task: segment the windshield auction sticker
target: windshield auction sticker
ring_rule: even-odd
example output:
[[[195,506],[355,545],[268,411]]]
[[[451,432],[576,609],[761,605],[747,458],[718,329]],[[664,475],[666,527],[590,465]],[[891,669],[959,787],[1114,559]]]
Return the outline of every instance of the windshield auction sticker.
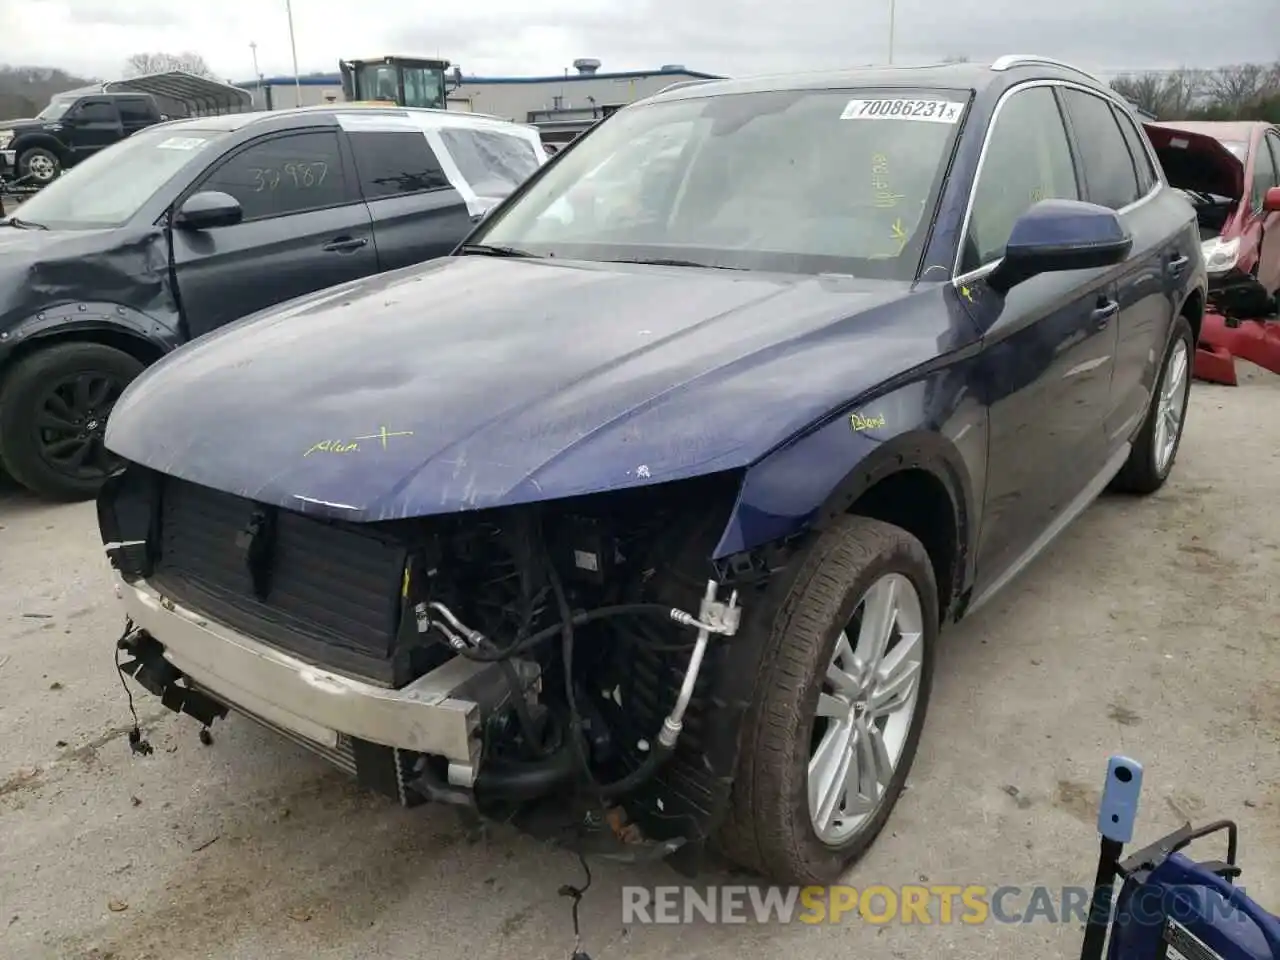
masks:
[[[839,117],[843,120],[907,120],[953,124],[959,120],[964,107],[964,103],[939,100],[905,99],[850,100]]]
[[[205,138],[193,137],[171,137],[156,145],[160,149],[183,150],[193,150],[201,146],[206,142]]]

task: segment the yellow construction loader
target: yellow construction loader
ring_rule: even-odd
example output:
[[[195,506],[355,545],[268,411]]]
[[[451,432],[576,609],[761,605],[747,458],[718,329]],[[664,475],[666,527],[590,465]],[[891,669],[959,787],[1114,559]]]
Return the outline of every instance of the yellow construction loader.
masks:
[[[446,74],[452,64],[446,60],[403,56],[387,55],[374,58],[343,60],[339,61],[344,100],[354,103],[393,103],[400,106],[447,109],[447,91],[461,82],[461,69],[454,67],[452,76],[447,79]]]

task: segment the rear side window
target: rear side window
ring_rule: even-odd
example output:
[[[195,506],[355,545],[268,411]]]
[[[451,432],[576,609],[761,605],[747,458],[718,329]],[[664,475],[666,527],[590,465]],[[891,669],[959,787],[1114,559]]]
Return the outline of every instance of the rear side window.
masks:
[[[1132,118],[1113,105],[1113,109],[1134,163],[1137,172],[1139,195],[1144,197],[1157,182],[1158,178],[1142,136]]]
[[[1280,179],[1277,175],[1276,164],[1268,147],[1268,139],[1275,146],[1277,141],[1267,137],[1259,140],[1254,166],[1251,196],[1252,206],[1255,211],[1262,212],[1265,195],[1270,188],[1280,184]]]
[[[439,132],[442,141],[465,179],[478,196],[502,197],[512,192],[538,168],[538,159],[532,143],[520,137],[491,131],[462,128],[442,128]]]
[[[154,115],[147,101],[132,99],[122,99],[116,102],[124,124],[149,122],[154,119]]]
[[[1074,133],[1082,165],[1088,201],[1117,210],[1137,200],[1141,195],[1133,162],[1130,152],[1109,102],[1098,96],[1071,89],[1063,89],[1062,94]]]
[[[1036,202],[1047,199],[1080,199],[1068,140],[1057,103],[1050,87],[1035,87],[1015,93],[1002,106],[995,120],[975,190],[961,271],[967,272],[1002,258],[1015,221]]]
[[[450,187],[450,183],[423,133],[414,131],[356,131],[346,133],[353,150],[363,196],[368,200],[372,200]]]
[[[324,130],[280,136],[257,142],[233,156],[214,170],[197,189],[226,192],[242,204],[245,222],[289,215],[340,205],[349,201],[351,197],[343,172],[336,131]]]

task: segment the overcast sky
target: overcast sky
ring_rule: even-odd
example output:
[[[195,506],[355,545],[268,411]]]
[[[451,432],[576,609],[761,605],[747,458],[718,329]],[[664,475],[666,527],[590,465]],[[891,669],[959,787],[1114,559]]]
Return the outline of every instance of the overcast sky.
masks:
[[[357,0],[292,0],[299,71],[335,71],[338,58],[391,53],[441,55],[472,75],[560,74],[576,57],[597,57],[605,71],[653,68],[672,62],[707,72],[735,75],[884,62],[889,50],[889,0],[445,0],[380,3]],[[1209,66],[1249,60],[1270,62],[1280,58],[1280,8],[1276,0],[935,0],[896,0],[894,60],[903,63],[934,61],[953,54],[987,61],[1002,53],[1041,53],[1108,70]],[[138,51],[198,51],[222,79],[245,80],[253,75],[250,41],[256,41],[260,70],[267,75],[292,73],[285,0],[0,0],[0,62],[57,66],[106,79],[118,77],[125,58]]]

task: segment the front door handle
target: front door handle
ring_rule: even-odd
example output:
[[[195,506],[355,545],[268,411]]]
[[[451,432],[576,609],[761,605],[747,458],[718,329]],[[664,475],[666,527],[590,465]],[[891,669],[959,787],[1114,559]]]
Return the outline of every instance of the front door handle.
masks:
[[[1190,258],[1185,255],[1172,257],[1168,262],[1167,267],[1169,273],[1175,278],[1180,277],[1182,273],[1190,262]]]
[[[1100,330],[1105,329],[1111,318],[1117,314],[1119,310],[1119,305],[1117,301],[1113,300],[1104,300],[1100,299],[1097,306],[1093,311],[1091,315],[1093,325],[1096,330]]]
[[[323,245],[322,250],[326,252],[352,252],[367,245],[368,241],[366,238],[339,237]]]

